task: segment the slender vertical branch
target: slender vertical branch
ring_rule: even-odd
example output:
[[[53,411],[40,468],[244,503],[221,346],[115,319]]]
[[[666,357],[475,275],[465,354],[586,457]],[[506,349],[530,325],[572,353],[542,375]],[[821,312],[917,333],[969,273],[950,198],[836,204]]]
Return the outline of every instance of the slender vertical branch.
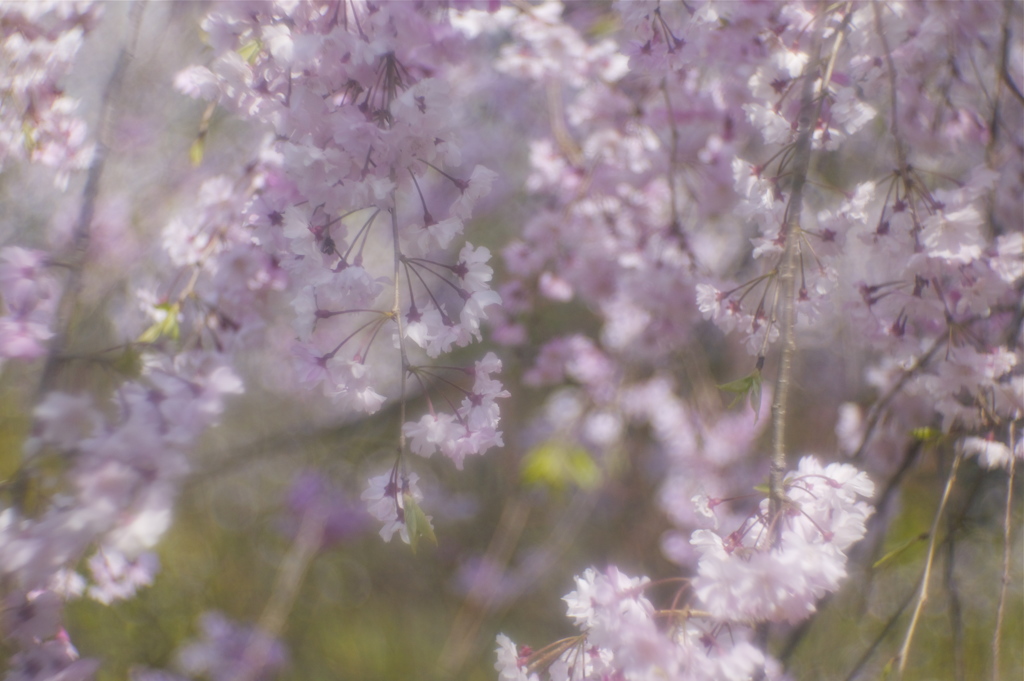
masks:
[[[669,159],[668,180],[668,185],[670,196],[671,228],[678,231],[681,237],[681,226],[679,214],[676,182],[677,160],[679,141],[679,134],[676,124],[675,115],[666,83],[663,78],[660,89],[663,95],[670,124],[671,143]]]
[[[941,500],[934,516],[929,535],[929,541],[925,564],[915,608],[911,618],[905,638],[899,654],[898,678],[902,678],[905,670],[910,648],[922,610],[928,599],[928,592],[930,577],[936,549],[939,524],[951,492],[962,456],[962,452],[958,452],[954,458]]]
[[[879,0],[873,0],[872,5],[876,32],[882,45],[885,56],[891,95],[890,108],[890,115],[891,121],[890,130],[894,138],[898,163],[899,172],[903,171],[907,166],[906,152],[904,148],[899,134],[898,121],[898,108],[897,93],[896,70],[891,51],[883,26]]]
[[[782,351],[772,406],[773,423],[772,457],[770,473],[770,513],[776,541],[781,532],[781,524],[773,521],[781,514],[784,495],[784,476],[786,468],[785,429],[786,424],[795,340],[794,261],[793,252],[797,249],[796,240],[792,238],[792,232],[799,228],[795,222],[786,227],[792,231],[787,241],[779,283],[782,290],[782,301],[783,309],[781,332]]]
[[[946,553],[944,576],[945,592],[948,608],[948,615],[952,638],[953,668],[953,676],[956,681],[964,681],[966,677],[964,642],[963,610],[955,572],[957,544],[955,534],[956,528],[954,518],[950,516],[947,523],[947,541],[945,545]]]
[[[39,396],[52,389],[67,344],[80,291],[82,287],[83,271],[91,238],[91,228],[100,186],[111,141],[114,110],[123,83],[125,71],[133,56],[138,37],[145,2],[136,2],[131,5],[129,16],[130,32],[128,39],[119,52],[110,76],[106,83],[101,97],[99,118],[97,123],[96,146],[88,169],[79,212],[72,232],[70,252],[67,257],[69,273],[57,307],[56,326],[54,335],[51,341],[38,388]]]
[[[1012,508],[1013,492],[1016,457],[1012,453],[1014,445],[1014,428],[1011,422],[1009,436],[1009,442],[1011,450],[1010,464],[1007,485],[1007,494],[1004,521],[1003,554],[1001,582],[992,647],[992,681],[997,681],[1001,680],[1000,669],[1001,638],[1005,612],[1005,608],[1010,577],[1012,536],[1011,532],[1012,522]]]
[[[772,541],[777,541],[782,529],[781,523],[774,522],[781,512],[785,495],[783,478],[786,470],[785,430],[788,413],[789,392],[792,379],[792,367],[796,344],[795,333],[796,272],[799,255],[803,193],[809,171],[813,134],[820,116],[825,93],[842,39],[842,31],[837,32],[829,62],[821,79],[819,89],[815,92],[816,72],[820,67],[821,31],[815,33],[808,63],[804,73],[798,127],[799,132],[794,148],[791,192],[784,225],[785,245],[779,272],[778,284],[782,307],[780,330],[781,350],[780,364],[772,403],[773,426],[772,456],[770,472],[770,513],[774,529]]]
[[[394,252],[393,272],[394,286],[394,299],[392,313],[397,325],[397,333],[401,364],[400,389],[399,428],[399,456],[405,453],[406,446],[406,439],[403,426],[406,420],[406,385],[409,366],[404,334],[404,326],[401,307],[401,298],[399,281],[402,262],[399,237],[399,230],[397,218],[397,195],[392,196],[391,217]]]
[[[560,149],[574,167],[581,168],[586,160],[581,149],[578,144],[573,138],[566,122],[560,84],[553,79],[546,84],[546,91],[552,134]]]
[[[919,585],[919,582],[907,595],[900,605],[893,611],[886,623],[878,633],[864,652],[851,669],[843,681],[854,681],[859,675],[861,671],[874,654],[877,649],[888,636],[902,615],[913,599]]]
[[[1017,25],[1013,18],[1014,0],[1004,0],[1004,4],[1006,13],[1003,24],[1003,31],[1000,55],[1000,77],[999,82],[1006,85],[1020,103],[1024,103],[1024,93],[1021,89],[1013,80],[1009,71],[1010,58],[1011,32],[1013,26]]]

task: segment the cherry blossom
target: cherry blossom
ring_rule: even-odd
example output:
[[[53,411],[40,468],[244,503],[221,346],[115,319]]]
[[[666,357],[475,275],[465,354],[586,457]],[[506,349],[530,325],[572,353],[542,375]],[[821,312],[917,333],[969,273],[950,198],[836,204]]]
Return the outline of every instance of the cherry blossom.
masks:
[[[1014,462],[1024,457],[1020,353],[1024,255],[1019,198],[1024,194],[1024,77],[1019,2],[841,3],[630,0],[613,3],[284,1],[216,2],[195,10],[204,50],[173,62],[152,58],[134,8],[109,82],[88,94],[114,9],[89,2],[17,3],[0,6],[0,162],[6,207],[0,263],[0,359],[15,410],[10,478],[0,481],[0,567],[10,679],[89,679],[100,664],[77,654],[64,602],[85,596],[103,604],[141,596],[158,576],[157,546],[172,525],[184,484],[207,469],[200,444],[236,402],[244,411],[267,390],[325,428],[385,424],[386,440],[362,473],[334,488],[313,472],[295,479],[280,526],[296,552],[303,543],[302,518],[324,516],[316,550],[355,536],[372,516],[384,542],[397,535],[413,548],[459,514],[419,490],[429,468],[500,470],[503,489],[535,506],[556,526],[546,546],[540,528],[497,535],[500,560],[445,538],[438,555],[471,580],[466,596],[489,617],[545,580],[570,580],[555,557],[573,530],[623,512],[637,489],[664,520],[658,582],[604,563],[581,570],[564,602],[574,634],[550,645],[520,646],[499,634],[495,672],[506,681],[788,678],[777,644],[784,631],[793,638],[856,570],[855,543],[882,541],[911,475],[948,474],[947,499],[962,464],[1008,482],[1005,536],[1012,538]],[[270,678],[285,664],[282,612],[250,628],[210,611],[177,655],[176,672],[133,667],[133,679]],[[156,115],[118,89],[124,79],[164,87],[178,102]],[[573,462],[550,480],[530,480],[530,463],[548,454]],[[934,517],[917,612],[925,602],[945,500]],[[961,576],[955,542],[966,530],[950,521],[947,584]],[[974,494],[952,496],[965,514],[978,511]],[[807,439],[815,456],[794,457],[793,443]],[[360,486],[363,511],[340,492]],[[517,421],[502,423],[502,406],[514,402]],[[501,461],[482,455],[510,443]]]
[[[54,182],[58,187],[66,188],[72,173],[86,168],[91,159],[93,150],[83,120],[78,117],[78,101],[64,93],[60,82],[70,70],[88,32],[96,25],[100,11],[99,5],[91,2],[39,2],[28,4],[16,3],[4,6],[0,12],[0,73],[0,92],[4,93],[5,104],[0,119],[0,170],[16,159],[25,159],[55,169]]]
[[[379,533],[384,541],[390,541],[396,531],[404,543],[410,543],[409,531],[405,519],[405,496],[417,503],[424,497],[418,486],[419,477],[416,473],[400,474],[395,470],[370,478],[368,486],[363,492],[361,498],[366,502],[369,513],[384,524]],[[427,516],[428,522],[431,516]]]

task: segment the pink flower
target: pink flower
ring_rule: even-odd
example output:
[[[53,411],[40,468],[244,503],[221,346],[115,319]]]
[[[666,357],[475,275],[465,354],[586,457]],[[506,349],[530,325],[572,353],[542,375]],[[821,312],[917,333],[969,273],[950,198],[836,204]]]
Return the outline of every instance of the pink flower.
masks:
[[[404,515],[404,496],[407,495],[419,504],[423,497],[418,485],[418,475],[414,473],[400,475],[393,470],[369,479],[367,487],[360,497],[366,502],[369,513],[384,524],[379,533],[383,540],[390,542],[396,531],[405,544],[411,543]],[[426,516],[429,523],[431,516]]]

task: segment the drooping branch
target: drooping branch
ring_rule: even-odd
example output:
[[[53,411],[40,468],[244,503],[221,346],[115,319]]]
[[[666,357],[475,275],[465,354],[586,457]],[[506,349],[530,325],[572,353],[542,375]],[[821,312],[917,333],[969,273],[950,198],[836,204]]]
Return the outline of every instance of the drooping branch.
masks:
[[[79,212],[73,229],[67,265],[69,271],[57,309],[56,329],[48,351],[38,388],[38,398],[53,388],[57,373],[61,366],[63,353],[66,347],[82,285],[83,272],[91,237],[91,229],[97,200],[111,140],[114,117],[114,108],[118,101],[126,70],[133,57],[146,2],[132,3],[129,17],[130,33],[127,41],[120,50],[111,73],[105,85],[101,99],[94,154],[88,169]]]
[[[843,35],[842,31],[837,31],[829,61],[816,92],[814,76],[820,68],[821,33],[817,31],[809,52],[810,58],[804,72],[798,126],[798,135],[794,146],[790,196],[783,228],[785,243],[779,272],[778,291],[781,297],[782,311],[780,329],[781,355],[772,408],[773,423],[772,454],[770,473],[770,511],[774,532],[773,541],[777,541],[781,531],[781,525],[775,521],[781,513],[785,496],[783,478],[786,468],[785,432],[788,414],[789,395],[792,379],[792,367],[796,344],[795,334],[796,274],[799,258],[803,193],[810,167],[813,135],[822,110],[825,92],[833,70]],[[851,8],[847,5],[847,17]]]

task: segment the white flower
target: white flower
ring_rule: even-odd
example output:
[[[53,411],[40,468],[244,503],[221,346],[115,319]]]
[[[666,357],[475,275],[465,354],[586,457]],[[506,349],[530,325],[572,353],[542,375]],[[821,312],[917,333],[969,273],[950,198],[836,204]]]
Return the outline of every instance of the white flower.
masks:
[[[968,455],[977,456],[981,465],[990,470],[996,468],[1008,468],[1012,458],[1011,450],[1007,445],[996,441],[978,437],[966,437],[963,442],[964,453]]]
[[[968,206],[959,210],[932,215],[924,220],[921,235],[922,242],[930,256],[943,259],[955,263],[967,263],[979,258],[982,254],[984,243],[980,230],[983,221],[981,216],[974,207]]]
[[[471,217],[472,211],[478,199],[486,195],[490,192],[493,182],[497,178],[498,174],[483,166],[477,165],[472,172],[467,186],[453,203],[450,210],[451,214],[463,220],[467,220]]]
[[[526,674],[519,665],[519,657],[516,645],[505,634],[498,634],[497,639],[498,646],[496,650],[497,660],[495,664],[495,670],[499,672],[499,681],[539,681],[537,674]]]
[[[403,542],[410,544],[410,539],[404,517],[404,496],[409,496],[418,504],[423,497],[418,485],[418,475],[414,473],[398,475],[397,471],[393,470],[368,479],[368,486],[361,495],[361,499],[366,501],[369,513],[384,524],[380,531],[380,537],[389,543],[395,532],[398,532]],[[429,523],[431,516],[426,516]]]
[[[464,289],[471,294],[475,292],[489,289],[489,283],[493,274],[493,269],[487,264],[490,258],[490,251],[485,247],[474,248],[468,241],[461,249],[456,267],[461,270],[458,274]]]

